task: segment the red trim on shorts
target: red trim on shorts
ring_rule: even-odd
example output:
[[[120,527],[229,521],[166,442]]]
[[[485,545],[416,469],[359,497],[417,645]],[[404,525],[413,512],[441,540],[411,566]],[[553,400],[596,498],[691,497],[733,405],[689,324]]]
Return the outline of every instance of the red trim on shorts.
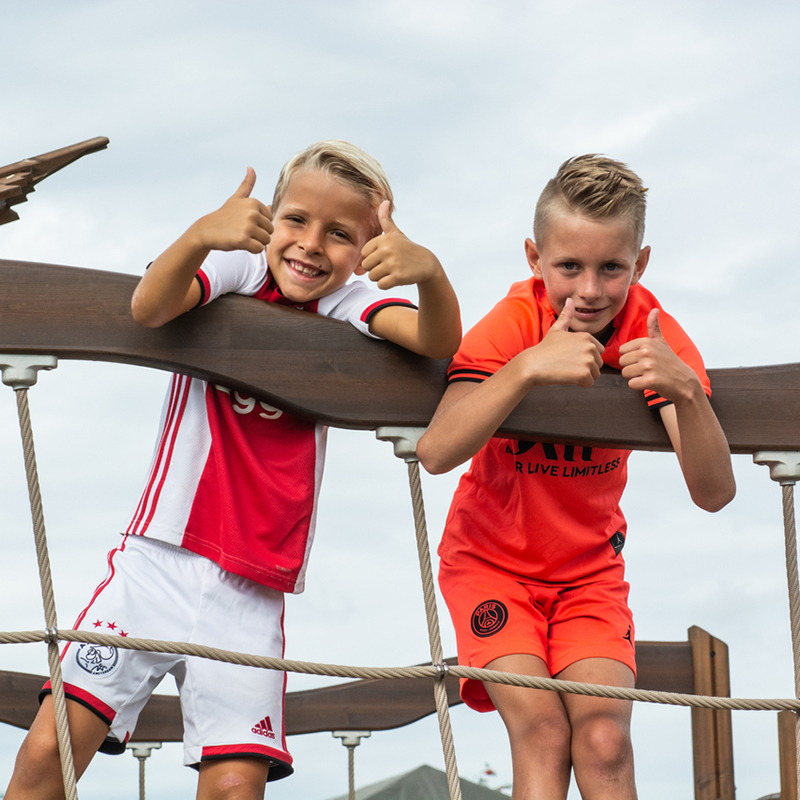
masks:
[[[113,562],[116,554],[125,550],[127,541],[127,535],[125,535],[120,546],[109,551],[107,558],[108,568],[109,571],[107,576],[96,588],[88,604],[79,615],[72,627],[72,630],[78,631],[80,626],[94,602],[115,576],[116,569]],[[60,660],[63,661],[72,642],[67,642],[60,656]]]
[[[285,751],[263,745],[251,744],[242,744],[238,745],[226,745],[203,747],[202,750],[201,760],[205,760],[216,759],[235,756],[258,756],[280,761],[287,764],[292,764],[292,757]]]
[[[64,690],[65,694],[68,698],[80,703],[96,713],[100,717],[110,726],[116,716],[116,712],[109,706],[90,693],[77,686],[68,683],[64,683]],[[44,685],[40,693],[40,699],[45,694],[52,693],[51,681],[48,680]],[[129,732],[126,736],[126,742],[129,736]]]

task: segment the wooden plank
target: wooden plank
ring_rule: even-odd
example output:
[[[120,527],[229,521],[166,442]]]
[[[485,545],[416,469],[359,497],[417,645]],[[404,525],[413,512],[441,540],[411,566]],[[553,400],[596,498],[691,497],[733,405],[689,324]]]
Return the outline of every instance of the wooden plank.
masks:
[[[692,645],[688,642],[658,642],[636,641],[636,652],[637,678],[636,689],[662,691],[691,694],[695,692],[692,652]]]
[[[778,712],[779,765],[780,773],[780,800],[797,800],[797,764],[796,741],[796,713],[788,710]]]
[[[61,358],[120,362],[182,372],[226,385],[294,413],[344,428],[373,429],[381,425],[426,426],[444,389],[446,362],[419,357],[391,344],[368,339],[344,323],[242,297],[227,296],[155,330],[138,327],[130,315],[130,297],[138,279],[130,275],[45,264],[0,260],[0,353],[47,354]],[[576,387],[540,387],[531,391],[499,430],[510,437],[649,450],[670,450],[663,426],[619,374],[603,374],[591,389]],[[709,370],[714,390],[712,402],[734,452],[752,452],[759,449],[800,450],[800,363],[762,367]]]
[[[731,727],[731,711],[691,708],[696,800],[735,800]],[[688,632],[693,654],[695,694],[714,696],[730,696],[728,653],[727,645],[694,625]]]
[[[432,681],[427,679],[407,679],[387,680],[370,679],[354,681],[306,691],[287,693],[285,705],[287,735],[344,729],[379,731],[404,726],[435,712]],[[642,642],[637,642],[638,679],[636,688],[692,693],[692,648],[689,642]],[[42,676],[0,671],[0,722],[28,729],[38,709],[37,696],[46,679]],[[143,711],[132,741],[181,741],[183,732],[178,697],[154,694]],[[448,705],[460,704],[457,678],[447,677]],[[450,665],[458,663],[454,657],[445,660]]]
[[[26,201],[29,193],[33,192],[36,184],[85,155],[107,148],[109,141],[105,136],[88,140],[4,166],[0,168],[0,225],[20,219],[18,214],[9,207]]]

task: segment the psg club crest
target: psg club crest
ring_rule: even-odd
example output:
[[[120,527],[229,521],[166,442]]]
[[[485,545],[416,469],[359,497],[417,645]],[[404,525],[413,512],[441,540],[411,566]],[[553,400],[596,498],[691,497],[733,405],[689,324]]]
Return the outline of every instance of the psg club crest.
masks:
[[[480,604],[472,613],[471,626],[473,633],[479,637],[488,637],[500,631],[505,625],[508,619],[508,612],[506,606],[501,602],[497,600],[489,600]]]
[[[115,671],[119,664],[119,654],[116,648],[83,643],[78,649],[76,655],[76,661],[82,669],[91,675],[100,677],[108,675]]]

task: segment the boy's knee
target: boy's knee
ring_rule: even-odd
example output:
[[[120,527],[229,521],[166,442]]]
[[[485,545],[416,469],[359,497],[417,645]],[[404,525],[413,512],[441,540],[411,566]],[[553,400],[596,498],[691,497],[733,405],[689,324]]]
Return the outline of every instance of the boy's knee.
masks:
[[[604,772],[615,772],[631,761],[632,747],[629,727],[613,717],[597,717],[587,721],[577,730],[573,731],[573,744],[576,758],[593,767]]]
[[[201,764],[200,778],[198,790],[198,800],[261,800],[264,796],[266,782],[268,771],[268,762],[262,759],[250,758],[226,759]]]
[[[524,747],[534,748],[540,753],[545,751],[569,753],[572,732],[568,721],[564,715],[540,713],[521,718],[507,725],[512,743],[515,741]]]

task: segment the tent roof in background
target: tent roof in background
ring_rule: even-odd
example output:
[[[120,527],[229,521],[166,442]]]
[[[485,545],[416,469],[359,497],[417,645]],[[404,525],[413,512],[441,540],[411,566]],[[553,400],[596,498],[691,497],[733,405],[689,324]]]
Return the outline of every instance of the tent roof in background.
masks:
[[[446,774],[442,771],[426,765],[422,765],[414,770],[356,790],[356,800],[450,800]],[[507,800],[509,795],[461,778],[462,800]],[[346,794],[331,800],[349,800]]]

